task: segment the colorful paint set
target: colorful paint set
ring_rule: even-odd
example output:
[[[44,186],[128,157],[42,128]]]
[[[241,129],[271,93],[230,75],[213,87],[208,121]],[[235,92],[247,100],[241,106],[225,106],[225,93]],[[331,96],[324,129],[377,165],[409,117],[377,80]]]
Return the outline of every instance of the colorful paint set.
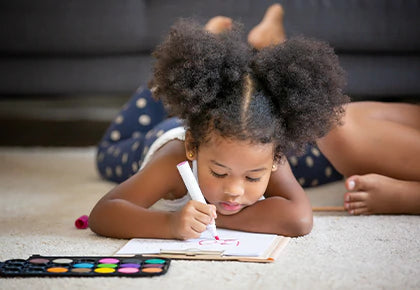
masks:
[[[140,256],[124,257],[74,256],[46,256],[34,255],[26,259],[11,259],[0,263],[0,276],[7,277],[78,277],[147,277],[166,274],[170,264],[170,259],[160,258],[148,258]]]

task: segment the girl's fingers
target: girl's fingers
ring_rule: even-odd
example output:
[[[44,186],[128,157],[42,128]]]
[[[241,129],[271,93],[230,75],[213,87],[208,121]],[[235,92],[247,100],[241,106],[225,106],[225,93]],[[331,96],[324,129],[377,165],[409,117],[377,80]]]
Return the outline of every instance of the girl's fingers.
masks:
[[[217,218],[216,208],[214,205],[210,205],[204,204],[200,202],[196,201],[192,201],[193,205],[193,206],[197,211],[198,212],[202,214],[203,215],[197,215],[197,218],[204,223],[208,224],[209,223],[213,220],[211,219]],[[207,216],[207,220],[206,218]]]

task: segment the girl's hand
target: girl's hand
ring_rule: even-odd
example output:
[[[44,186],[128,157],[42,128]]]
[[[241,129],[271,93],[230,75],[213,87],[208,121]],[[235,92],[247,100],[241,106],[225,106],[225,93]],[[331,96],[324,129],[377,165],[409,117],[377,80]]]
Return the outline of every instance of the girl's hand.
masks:
[[[210,205],[204,204],[200,202],[191,200],[178,212],[174,212],[171,218],[171,227],[173,235],[178,239],[187,240],[185,239],[198,238],[206,229],[207,225],[211,223],[213,219],[217,218],[216,209],[214,205]]]

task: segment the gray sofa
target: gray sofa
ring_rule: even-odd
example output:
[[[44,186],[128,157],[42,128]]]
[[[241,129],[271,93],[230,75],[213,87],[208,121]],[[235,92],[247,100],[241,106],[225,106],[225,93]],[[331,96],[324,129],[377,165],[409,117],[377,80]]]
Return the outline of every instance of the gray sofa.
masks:
[[[212,16],[223,15],[231,17],[242,22],[246,33],[260,21],[267,7],[276,2],[281,3],[285,11],[284,22],[287,36],[304,35],[327,41],[334,47],[348,76],[347,94],[354,98],[370,99],[407,97],[420,99],[420,0],[287,0],[279,1],[257,0],[207,0],[203,1],[187,0],[120,0],[116,1],[98,0],[85,1],[77,0],[67,1],[45,0],[30,1],[28,0],[0,1],[0,96],[36,95],[113,94],[130,94],[138,85],[146,83],[150,77],[152,49],[160,42],[172,23],[179,17],[195,16],[203,24]]]

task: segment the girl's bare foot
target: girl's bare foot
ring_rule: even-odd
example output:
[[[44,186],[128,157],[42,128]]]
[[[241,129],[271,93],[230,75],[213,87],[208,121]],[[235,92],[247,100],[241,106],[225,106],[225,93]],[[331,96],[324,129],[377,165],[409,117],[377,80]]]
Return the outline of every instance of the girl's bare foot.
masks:
[[[364,214],[420,214],[420,182],[414,181],[408,181],[400,180],[376,174],[369,174],[365,175],[355,175],[348,178],[345,184],[348,191],[344,196],[344,208],[351,214],[357,215]]]
[[[205,26],[205,30],[215,34],[218,34],[224,31],[232,28],[232,19],[228,17],[221,16],[217,16],[210,19]]]
[[[265,47],[272,45],[276,45],[284,42],[286,38],[283,26],[283,16],[284,12],[282,6],[279,4],[274,4],[268,8],[261,22],[250,31],[248,35],[248,41],[250,45],[259,50]]]

